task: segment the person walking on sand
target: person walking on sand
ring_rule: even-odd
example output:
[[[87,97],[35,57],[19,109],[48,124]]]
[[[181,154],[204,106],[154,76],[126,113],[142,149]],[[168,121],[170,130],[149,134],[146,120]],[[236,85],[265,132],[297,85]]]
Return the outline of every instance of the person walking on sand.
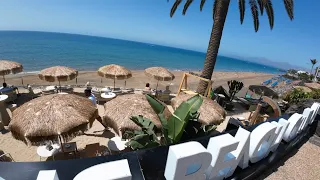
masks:
[[[145,91],[151,91],[150,84],[148,83],[146,83]]]

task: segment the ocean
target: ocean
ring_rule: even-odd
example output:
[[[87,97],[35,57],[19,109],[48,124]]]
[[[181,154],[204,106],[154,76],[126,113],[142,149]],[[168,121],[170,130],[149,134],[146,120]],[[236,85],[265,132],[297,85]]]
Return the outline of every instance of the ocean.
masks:
[[[24,72],[34,72],[52,66],[60,65],[72,67],[78,70],[93,71],[104,65],[111,64],[118,64],[126,67],[130,69],[134,69],[139,70],[154,66],[162,66],[172,70],[193,70],[198,71],[202,69],[205,57],[205,53],[175,48],[158,45],[130,41],[100,37],[70,34],[41,32],[15,31],[0,31],[0,59],[12,60],[23,64],[24,68]],[[279,70],[276,68],[263,65],[238,59],[222,56],[218,56],[215,71],[235,71],[260,72],[278,74]]]

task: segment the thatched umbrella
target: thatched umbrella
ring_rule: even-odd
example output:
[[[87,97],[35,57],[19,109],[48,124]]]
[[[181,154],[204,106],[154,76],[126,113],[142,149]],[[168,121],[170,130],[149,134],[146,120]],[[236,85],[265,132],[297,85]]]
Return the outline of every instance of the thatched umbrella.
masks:
[[[4,76],[3,77],[4,83],[5,81],[5,75],[12,74],[10,73],[14,74],[19,73],[23,71],[23,66],[19,63],[13,61],[5,60],[0,60],[0,75]]]
[[[96,118],[98,114],[96,108],[89,99],[79,96],[71,94],[53,94],[51,95],[43,96],[30,101],[17,108],[13,113],[12,119],[9,125],[9,128],[15,138],[23,141],[29,145],[31,144],[36,145],[48,140],[57,141],[61,137],[67,141],[79,133],[88,129],[89,127],[88,123],[92,123]]]
[[[156,91],[158,86],[159,81],[171,81],[175,78],[174,74],[173,74],[165,68],[161,67],[152,67],[145,69],[145,74],[148,76],[153,78],[157,80]]]
[[[132,77],[132,75],[131,71],[122,66],[113,64],[111,64],[99,68],[98,70],[98,74],[99,76],[107,78],[112,79],[114,80],[114,89],[115,87],[115,80],[121,80],[127,79]]]
[[[203,102],[198,112],[200,113],[199,120],[200,123],[206,125],[218,125],[222,123],[225,119],[226,115],[226,111],[217,103],[209,98],[205,97],[203,97]],[[184,94],[182,94],[176,97],[171,100],[171,104],[175,110],[182,102],[187,100],[191,98],[191,97],[195,95]]]
[[[43,80],[50,82],[53,82],[58,81],[59,83],[59,88],[60,86],[60,81],[66,81],[71,80],[77,77],[78,73],[79,72],[75,69],[63,66],[55,66],[53,67],[52,67],[41,70],[39,74],[38,74],[40,79]]]
[[[148,118],[153,121],[157,128],[160,129],[161,127],[161,123],[157,115],[152,108],[144,95],[138,94],[128,94],[126,95],[118,96],[114,99],[104,104],[105,110],[103,120],[103,124],[104,124],[112,128],[120,135],[120,128],[122,133],[128,130],[137,130],[141,128],[129,119],[131,118],[129,117],[142,115],[144,117]],[[171,115],[170,111],[166,108],[164,112],[166,119]]]

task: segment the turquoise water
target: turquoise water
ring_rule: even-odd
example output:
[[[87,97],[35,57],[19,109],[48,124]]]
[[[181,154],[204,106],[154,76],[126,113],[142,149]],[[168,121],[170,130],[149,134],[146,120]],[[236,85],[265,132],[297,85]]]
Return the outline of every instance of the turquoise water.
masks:
[[[172,70],[198,70],[202,69],[205,56],[204,53],[174,48],[162,46],[135,42],[108,38],[87,36],[70,34],[39,32],[9,31],[0,31],[0,59],[5,59],[17,61],[24,65],[24,71],[38,71],[45,68],[56,65],[62,65],[72,67],[81,70],[96,70],[100,67],[107,64],[119,64],[131,69],[144,69],[153,66],[162,66]],[[215,68],[216,71],[243,71],[273,73],[279,73],[276,68],[266,66],[229,57],[219,56]]]

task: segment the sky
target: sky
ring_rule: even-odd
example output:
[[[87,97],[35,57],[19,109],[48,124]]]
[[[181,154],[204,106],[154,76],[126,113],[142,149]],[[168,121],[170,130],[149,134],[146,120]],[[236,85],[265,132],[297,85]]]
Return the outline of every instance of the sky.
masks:
[[[184,17],[182,13],[183,4],[171,19],[169,15],[174,0],[154,0],[1,0],[0,5],[0,30],[23,30],[38,31],[61,32],[108,37],[163,45],[205,52],[207,47],[213,23],[212,14],[213,0],[207,0],[202,13],[199,9],[200,0],[195,0]],[[287,62],[293,65],[310,68],[310,58],[320,58],[320,21],[319,0],[295,0],[294,20],[290,22],[282,0],[273,0],[275,15],[275,21],[273,30],[270,29],[266,14],[260,17],[260,30],[255,34],[250,8],[247,2],[244,24],[240,25],[240,20],[237,0],[231,0],[228,14],[219,51],[219,55],[261,59],[265,58],[272,61]]]

